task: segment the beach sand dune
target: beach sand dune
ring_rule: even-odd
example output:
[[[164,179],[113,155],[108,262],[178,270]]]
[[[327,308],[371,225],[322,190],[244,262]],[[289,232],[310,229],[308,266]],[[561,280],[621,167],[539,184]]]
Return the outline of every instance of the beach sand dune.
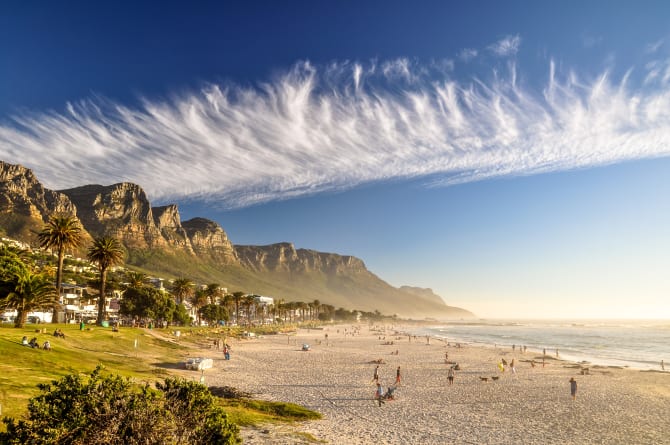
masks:
[[[590,366],[589,375],[580,375],[580,365],[551,359],[543,369],[539,355],[529,352],[523,354],[506,349],[467,346],[458,348],[437,340],[392,334],[403,327],[388,328],[384,333],[360,326],[358,335],[351,335],[352,327],[339,326],[318,330],[301,330],[295,335],[278,335],[233,342],[233,357],[229,362],[216,358],[215,369],[207,372],[207,384],[214,386],[227,385],[253,393],[257,398],[298,403],[323,414],[324,419],[285,426],[242,430],[245,444],[311,443],[297,432],[305,432],[320,440],[334,444],[443,444],[447,443],[566,444],[670,444],[670,374]],[[394,384],[396,368],[401,366],[402,380],[395,393],[395,399],[379,406],[374,399],[373,373],[378,359],[384,360],[379,366],[380,383],[385,387]],[[448,386],[445,351],[449,351],[449,360],[460,364],[452,386]],[[509,362],[516,358],[516,373],[498,371],[497,364],[503,356]],[[569,380],[572,376],[579,382],[576,400],[571,399]],[[311,345],[311,351],[302,351],[303,342]],[[534,368],[530,365],[531,358],[538,362]]]

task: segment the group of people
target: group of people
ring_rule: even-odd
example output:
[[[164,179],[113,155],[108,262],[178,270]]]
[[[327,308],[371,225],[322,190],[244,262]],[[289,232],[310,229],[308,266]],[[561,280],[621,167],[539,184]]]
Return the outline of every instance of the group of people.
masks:
[[[382,406],[385,402],[385,400],[394,400],[394,392],[398,385],[400,385],[402,377],[401,370],[400,366],[397,367],[396,372],[395,382],[393,386],[389,386],[385,391],[381,384],[379,380],[379,365],[376,365],[373,375],[373,379],[372,381],[376,383],[375,398],[378,402],[378,406]]]
[[[40,346],[38,342],[37,337],[33,337],[29,342],[27,336],[22,337],[22,345],[37,349],[40,349]],[[43,344],[41,348],[45,350],[51,350],[51,346],[49,341],[47,339]]]

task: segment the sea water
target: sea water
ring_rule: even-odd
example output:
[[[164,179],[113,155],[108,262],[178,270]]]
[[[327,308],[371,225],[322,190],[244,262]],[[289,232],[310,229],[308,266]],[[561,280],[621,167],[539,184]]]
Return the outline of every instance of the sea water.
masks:
[[[666,370],[670,370],[670,320],[646,320],[642,321],[598,320],[593,321],[537,320],[530,321],[496,320],[469,321],[451,322],[415,331],[416,335],[428,335],[444,339],[452,343],[457,343],[503,347],[511,349],[514,345],[517,349],[525,345],[528,349],[528,353],[542,353],[544,349],[548,355],[555,356],[557,350],[561,359],[577,362],[583,361],[598,365],[613,366],[660,370],[660,361],[665,360]]]

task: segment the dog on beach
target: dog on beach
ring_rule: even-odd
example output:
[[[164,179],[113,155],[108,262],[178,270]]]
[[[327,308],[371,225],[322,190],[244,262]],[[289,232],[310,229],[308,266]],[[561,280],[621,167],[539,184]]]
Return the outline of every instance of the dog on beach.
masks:
[[[491,379],[495,381],[497,381],[499,378],[499,376],[492,376]]]
[[[480,377],[482,376],[479,377],[481,381],[486,382],[488,382],[488,377]]]

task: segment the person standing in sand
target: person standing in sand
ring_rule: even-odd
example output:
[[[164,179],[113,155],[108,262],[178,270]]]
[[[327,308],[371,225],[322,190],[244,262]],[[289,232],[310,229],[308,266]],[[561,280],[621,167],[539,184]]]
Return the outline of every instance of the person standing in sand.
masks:
[[[454,375],[454,368],[453,366],[449,368],[448,375],[448,381],[449,386],[453,385]]]
[[[664,360],[661,360],[661,367],[662,371],[665,371]]]
[[[378,364],[375,368],[372,381],[377,383],[379,386],[379,366]]]
[[[577,383],[575,379],[573,378],[571,378],[569,382],[570,382],[570,391],[572,399],[575,400],[576,396],[577,388]]]
[[[383,388],[379,382],[377,382],[377,387],[375,393],[375,398],[376,398],[378,402],[378,406],[381,407],[384,402],[383,397],[384,399],[384,392]]]
[[[398,366],[396,372],[396,378],[395,383],[396,385],[400,385],[401,379],[401,373],[400,366]]]

